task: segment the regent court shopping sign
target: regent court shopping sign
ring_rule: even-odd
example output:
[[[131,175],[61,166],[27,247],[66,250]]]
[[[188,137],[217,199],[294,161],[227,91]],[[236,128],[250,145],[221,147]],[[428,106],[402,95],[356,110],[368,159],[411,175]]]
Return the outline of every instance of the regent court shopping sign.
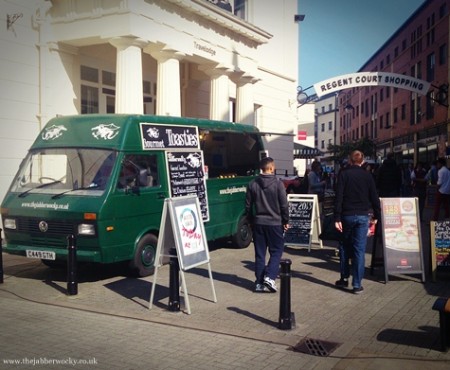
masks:
[[[401,74],[382,72],[361,72],[359,73],[355,73],[337,76],[314,84],[314,89],[318,97],[341,90],[358,87],[367,86],[388,86],[396,88],[405,89],[424,96],[430,88],[431,83],[423,80]]]

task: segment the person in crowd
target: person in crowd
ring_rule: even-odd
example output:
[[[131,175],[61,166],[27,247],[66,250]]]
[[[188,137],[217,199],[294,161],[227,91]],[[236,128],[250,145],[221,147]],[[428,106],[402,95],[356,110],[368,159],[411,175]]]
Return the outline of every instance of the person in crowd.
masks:
[[[322,202],[324,197],[325,191],[326,181],[322,179],[322,169],[321,165],[319,161],[313,161],[311,165],[311,170],[308,176],[309,186],[308,194],[317,194],[318,196],[319,202]]]
[[[402,171],[402,185],[401,196],[406,197],[411,197],[413,192],[412,184],[411,175],[414,170],[414,165],[411,163],[408,164],[403,166]]]
[[[402,175],[401,171],[396,162],[394,158],[394,153],[388,153],[387,158],[383,162],[378,171],[376,180],[376,184],[380,197],[400,197],[402,182]]]
[[[303,178],[299,177],[298,177],[287,186],[286,191],[287,194],[307,194],[308,192],[308,175],[310,170],[306,168]]]
[[[135,165],[133,165],[131,161],[127,160],[122,164],[122,165],[118,183],[118,188],[124,189],[135,186],[136,179],[137,177],[138,171]]]
[[[323,181],[325,181],[325,190],[327,190],[331,188],[331,178],[329,173],[328,172],[324,172],[322,178]]]
[[[435,203],[434,212],[432,220],[434,221],[438,221],[441,207],[444,207],[445,214],[445,218],[450,218],[450,170],[446,167],[446,158],[439,158],[437,162],[438,176],[437,184],[437,188]]]
[[[372,164],[368,163],[364,163],[363,166],[364,169],[371,174],[375,181],[374,166],[373,168]]]
[[[284,231],[288,230],[289,214],[289,209],[285,189],[283,184],[275,175],[275,164],[273,158],[267,157],[260,161],[261,174],[256,179],[251,181],[247,189],[245,206],[246,214],[253,224],[253,239],[255,251],[255,274],[256,278],[255,287],[255,292],[263,292],[267,289],[271,292],[276,292],[277,288],[275,280],[279,271],[279,266],[284,247]],[[270,256],[267,266],[265,265],[267,248]]]
[[[335,193],[337,188],[337,183],[341,172],[346,168],[348,167],[349,163],[348,159],[343,159],[339,164],[339,168],[337,173],[336,176],[333,189],[334,191]]]
[[[436,185],[438,177],[437,160],[436,160],[432,162],[430,168],[427,173],[426,178],[429,184],[432,185]]]
[[[352,281],[353,293],[358,294],[363,291],[362,280],[364,275],[365,265],[365,254],[369,225],[369,221],[376,224],[380,216],[380,202],[373,177],[361,167],[364,162],[364,155],[361,151],[355,150],[350,154],[350,164],[345,170],[341,171],[338,179],[335,204],[335,226],[337,230],[343,233],[343,244],[340,256],[340,279],[334,284],[340,288],[345,288],[349,286],[350,266],[349,261],[351,255],[352,261]],[[373,212],[373,219],[369,220],[369,212]]]
[[[309,189],[309,176],[310,170],[311,169],[307,168],[301,181],[300,184],[298,191],[299,194],[307,194]]]
[[[427,172],[421,162],[418,162],[415,167],[411,174],[411,178],[413,190],[413,196],[418,197],[419,209],[419,214],[422,221],[423,216],[423,212],[425,204],[426,194],[427,182],[426,178]]]

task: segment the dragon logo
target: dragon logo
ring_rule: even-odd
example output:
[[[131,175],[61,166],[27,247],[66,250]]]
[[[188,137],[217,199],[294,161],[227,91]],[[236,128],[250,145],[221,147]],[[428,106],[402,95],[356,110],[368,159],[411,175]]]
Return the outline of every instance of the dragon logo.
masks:
[[[147,133],[150,138],[158,138],[159,136],[159,130],[156,128],[149,128],[148,130],[147,128]]]
[[[66,130],[68,129],[61,125],[59,126],[54,125],[45,129],[41,136],[43,140],[53,140],[61,136],[62,136],[64,131],[68,131]]]
[[[186,158],[186,163],[192,168],[197,168],[201,167],[201,155],[197,153],[190,153]]]
[[[110,140],[117,136],[119,132],[119,127],[112,123],[110,124],[101,124],[91,129],[93,137],[97,139]]]

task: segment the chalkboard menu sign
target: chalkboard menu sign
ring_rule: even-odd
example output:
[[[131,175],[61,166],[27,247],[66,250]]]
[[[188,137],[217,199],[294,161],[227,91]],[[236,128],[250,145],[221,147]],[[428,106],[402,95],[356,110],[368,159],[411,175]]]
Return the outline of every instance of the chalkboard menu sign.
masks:
[[[431,228],[431,242],[432,254],[431,252],[432,266],[433,278],[435,281],[437,273],[450,273],[450,221],[437,221],[435,222],[431,222],[430,226]]]
[[[173,151],[171,152],[166,152],[167,163],[168,171],[167,170],[170,189],[171,197],[177,197],[191,195],[195,195],[198,197],[203,221],[209,221],[208,203],[207,198],[206,184],[204,174],[204,168],[203,151]]]
[[[396,273],[401,274],[422,274],[422,280],[424,280],[423,258],[420,225],[418,214],[418,198],[381,198],[381,207],[384,254],[384,258],[386,281],[388,281],[388,274]]]
[[[289,227],[284,236],[285,245],[293,245],[306,246],[310,247],[312,239],[314,214],[315,212],[314,199],[296,199],[289,196]]]

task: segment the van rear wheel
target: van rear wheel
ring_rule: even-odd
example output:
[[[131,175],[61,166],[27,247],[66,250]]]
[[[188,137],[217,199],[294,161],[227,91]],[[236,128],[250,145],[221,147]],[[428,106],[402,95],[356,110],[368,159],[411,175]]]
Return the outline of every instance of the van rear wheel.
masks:
[[[129,266],[132,274],[139,277],[143,277],[151,275],[154,273],[154,267],[156,254],[157,242],[157,236],[150,234],[145,234],[140,240],[137,247],[133,260],[131,260]]]
[[[242,217],[239,222],[237,226],[236,232],[232,237],[232,242],[235,247],[241,249],[248,247],[252,240],[252,232],[251,225],[247,218],[248,217]]]

